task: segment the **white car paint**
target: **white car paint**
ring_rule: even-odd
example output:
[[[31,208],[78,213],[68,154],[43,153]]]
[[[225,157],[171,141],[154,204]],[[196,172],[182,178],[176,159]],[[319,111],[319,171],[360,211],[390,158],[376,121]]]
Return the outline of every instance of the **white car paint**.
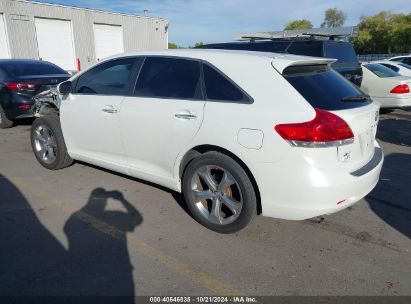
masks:
[[[375,138],[379,106],[375,102],[363,107],[332,112],[348,122],[354,134],[354,141],[348,145],[317,148],[293,147],[273,129],[279,124],[311,121],[315,115],[314,109],[281,74],[287,66],[310,64],[329,64],[333,60],[280,54],[199,49],[195,50],[172,50],[129,53],[121,56],[173,56],[197,59],[210,63],[222,71],[254,99],[252,104],[221,102],[209,102],[135,97],[69,95],[62,100],[60,114],[62,129],[68,152],[71,157],[155,183],[181,192],[180,166],[186,154],[195,147],[207,145],[217,147],[235,155],[248,168],[256,182],[260,194],[263,215],[273,217],[298,220],[341,210],[353,204],[370,192],[377,183],[382,165],[382,155],[369,171],[359,177],[353,175],[356,170],[368,166],[380,150]],[[118,112],[110,114],[101,112],[108,105],[112,105]],[[187,120],[178,118],[175,114],[194,114],[194,119]],[[73,81],[88,70],[71,77]]]
[[[404,76],[411,77],[411,66],[406,67],[407,65],[400,62],[391,61],[385,60],[381,61],[374,61],[371,63],[378,63],[386,66],[392,69],[398,73],[402,76]]]
[[[409,55],[396,56],[388,59],[390,61],[399,62],[403,62],[409,64],[411,61],[411,54]]]
[[[368,68],[364,67],[363,63],[363,77],[361,85],[361,90],[370,95],[373,100],[377,101],[381,104],[381,108],[400,107],[406,107],[411,106],[411,93],[400,94],[396,94],[390,93],[392,89],[398,85],[407,84],[411,89],[411,77],[404,76],[388,77],[380,77],[373,73]]]

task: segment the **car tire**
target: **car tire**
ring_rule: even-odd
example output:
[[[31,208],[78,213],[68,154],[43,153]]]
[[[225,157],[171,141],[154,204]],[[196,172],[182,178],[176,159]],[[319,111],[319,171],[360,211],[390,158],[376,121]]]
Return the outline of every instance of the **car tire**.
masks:
[[[39,163],[44,167],[50,170],[58,170],[69,166],[74,162],[69,155],[68,155],[61,128],[59,116],[38,117],[33,123],[31,129],[31,143],[33,151]]]
[[[208,152],[196,158],[189,163],[184,172],[182,184],[183,194],[188,208],[195,219],[204,226],[214,231],[227,234],[236,232],[246,227],[255,215],[257,210],[257,199],[255,190],[251,181],[245,170],[234,160],[227,155],[217,152]]]
[[[14,123],[13,121],[8,119],[6,116],[5,112],[2,106],[0,104],[0,129],[12,128],[10,127],[12,127]]]

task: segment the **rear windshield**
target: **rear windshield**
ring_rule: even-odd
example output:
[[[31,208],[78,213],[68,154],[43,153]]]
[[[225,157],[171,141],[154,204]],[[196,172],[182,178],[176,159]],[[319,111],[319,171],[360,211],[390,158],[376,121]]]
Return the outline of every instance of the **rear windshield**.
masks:
[[[49,63],[45,62],[38,61],[40,62],[4,62],[0,64],[0,66],[8,75],[12,76],[16,76],[41,75],[64,74],[69,74],[61,68]]]
[[[364,67],[365,67],[369,70],[376,75],[381,78],[392,77],[400,76],[400,74],[381,64],[365,64]]]
[[[347,62],[358,63],[358,61],[357,57],[353,48],[350,44],[346,43],[325,43],[324,46],[324,53],[325,53],[324,57],[329,58],[333,58],[338,60],[337,63],[342,62]]]
[[[406,64],[404,63],[400,63],[397,65],[399,65],[407,69],[411,70],[411,65]]]
[[[367,105],[371,102],[368,98],[368,96],[363,93],[355,86],[338,73],[324,65],[309,65],[305,66],[301,66],[289,67],[284,70],[283,75],[288,82],[315,108],[327,110],[341,110],[359,107]]]

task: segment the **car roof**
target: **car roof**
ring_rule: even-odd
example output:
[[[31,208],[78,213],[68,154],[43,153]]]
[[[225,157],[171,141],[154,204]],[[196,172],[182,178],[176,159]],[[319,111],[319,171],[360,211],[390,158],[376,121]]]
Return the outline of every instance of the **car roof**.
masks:
[[[392,57],[387,60],[391,60],[401,58],[407,58],[411,57],[411,53],[410,55],[404,55]]]
[[[46,61],[41,60],[27,59],[0,59],[0,65],[3,63],[20,64],[38,63],[46,64],[50,65],[54,65],[53,63]]]
[[[351,43],[345,41],[331,40],[325,40],[305,39],[301,40],[289,39],[275,39],[273,40],[266,40],[244,41],[237,41],[229,42],[215,43],[211,43],[200,46],[198,47],[200,48],[202,47],[222,45],[232,45],[253,44],[263,44],[288,43],[292,42],[294,44],[321,44],[328,43],[345,44],[349,44]]]
[[[395,62],[388,60],[379,60],[375,61],[371,61],[366,63],[372,63],[385,64],[383,63],[388,64],[395,65],[399,65],[399,63],[394,61]]]
[[[292,65],[309,64],[330,64],[336,61],[335,59],[297,55],[281,53],[261,52],[237,50],[206,49],[168,49],[170,50],[146,51],[139,51],[124,53],[106,58],[104,61],[112,59],[133,56],[164,56],[188,58],[208,61],[212,61],[213,59],[236,60],[240,61],[245,60],[257,60],[262,58],[273,64],[280,72],[288,66]]]

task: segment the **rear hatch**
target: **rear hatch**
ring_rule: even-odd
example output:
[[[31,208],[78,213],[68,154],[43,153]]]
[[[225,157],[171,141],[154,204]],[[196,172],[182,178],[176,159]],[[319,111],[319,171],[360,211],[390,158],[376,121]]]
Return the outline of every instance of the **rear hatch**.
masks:
[[[379,116],[379,104],[372,102],[371,99],[338,73],[330,68],[330,62],[320,62],[314,63],[310,60],[305,63],[302,61],[291,63],[287,66],[284,66],[284,62],[277,62],[273,59],[273,65],[283,76],[316,111],[317,115],[320,111],[326,117],[331,113],[337,116],[345,122],[351,130],[353,135],[349,140],[345,140],[313,145],[303,145],[303,147],[318,147],[318,151],[320,150],[335,153],[334,161],[345,166],[351,170],[355,170],[361,167],[371,160],[375,150],[374,143]],[[322,165],[326,165],[325,159],[316,159]],[[317,156],[320,158],[326,154],[319,152]]]

